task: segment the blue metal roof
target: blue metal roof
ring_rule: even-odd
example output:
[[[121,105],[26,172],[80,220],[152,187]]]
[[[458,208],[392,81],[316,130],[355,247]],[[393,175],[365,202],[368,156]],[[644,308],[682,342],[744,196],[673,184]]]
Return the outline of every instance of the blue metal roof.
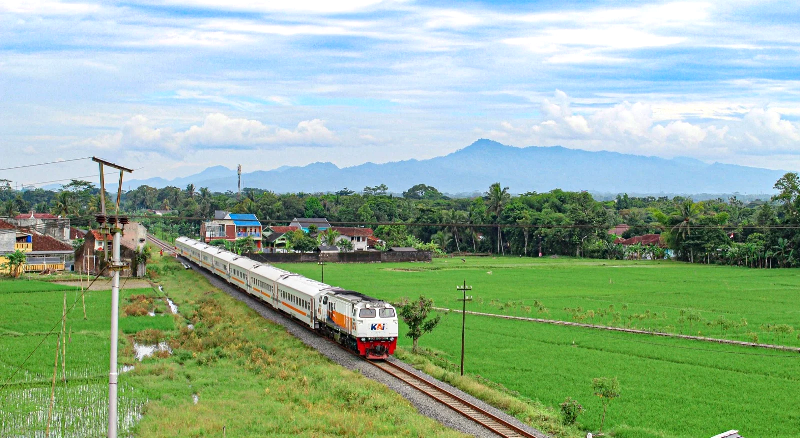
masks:
[[[234,219],[233,221],[236,227],[237,226],[238,226],[260,227],[261,225],[259,221],[247,220],[238,220]]]
[[[237,214],[231,213],[229,215],[232,220],[239,220],[254,221],[258,221],[257,217],[253,214]]]

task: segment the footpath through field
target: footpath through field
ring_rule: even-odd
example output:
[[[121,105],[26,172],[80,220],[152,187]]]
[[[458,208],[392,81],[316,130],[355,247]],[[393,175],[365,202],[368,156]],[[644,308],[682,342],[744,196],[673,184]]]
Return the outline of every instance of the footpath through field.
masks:
[[[470,311],[466,311],[465,314],[484,316],[512,320],[567,326],[579,327],[621,332],[654,336],[668,337],[724,344],[788,351],[800,353],[800,348],[780,345],[755,343],[725,339],[705,337],[636,329],[582,323],[567,321],[513,316]],[[435,310],[458,313],[463,313],[458,309],[454,309],[438,307],[434,307]]]

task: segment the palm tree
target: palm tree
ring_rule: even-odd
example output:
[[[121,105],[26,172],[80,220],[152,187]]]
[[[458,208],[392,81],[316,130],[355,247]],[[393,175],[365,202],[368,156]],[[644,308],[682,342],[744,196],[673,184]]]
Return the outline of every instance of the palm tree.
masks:
[[[186,194],[189,199],[194,198],[195,194],[195,188],[194,184],[191,184],[191,183],[187,185],[186,190]]]
[[[72,213],[74,209],[74,206],[72,200],[72,193],[67,191],[60,191],[56,196],[52,210],[51,210],[53,214],[62,216],[66,217]]]
[[[337,242],[340,236],[340,232],[331,228],[330,228],[320,235],[323,237],[325,243],[329,246],[337,246]]]
[[[497,227],[498,238],[497,249],[498,254],[502,251],[502,240],[501,229],[499,225],[501,215],[505,206],[510,199],[510,195],[508,192],[508,187],[501,188],[500,183],[498,182],[491,185],[487,194],[488,209],[496,215],[495,223]]]

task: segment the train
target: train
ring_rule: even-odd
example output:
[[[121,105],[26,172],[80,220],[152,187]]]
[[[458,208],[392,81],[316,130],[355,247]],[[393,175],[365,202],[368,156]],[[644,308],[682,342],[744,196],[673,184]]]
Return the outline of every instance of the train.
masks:
[[[182,236],[176,239],[175,246],[177,253],[241,290],[299,321],[303,324],[329,337],[367,359],[385,359],[395,352],[398,334],[398,319],[396,309],[389,303],[354,291],[332,286],[249,258],[203,242]]]

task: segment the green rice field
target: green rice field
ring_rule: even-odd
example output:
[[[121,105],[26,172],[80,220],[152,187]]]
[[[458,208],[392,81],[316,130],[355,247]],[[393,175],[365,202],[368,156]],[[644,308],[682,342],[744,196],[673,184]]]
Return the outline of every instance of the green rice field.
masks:
[[[587,410],[578,419],[585,430],[599,430],[601,406],[591,389],[592,377],[619,377],[622,395],[611,403],[605,427],[621,437],[708,437],[736,428],[744,436],[799,437],[800,431],[800,354],[772,350],[528,322],[467,315],[466,370],[499,383],[526,396],[556,408],[567,396],[579,400]],[[441,307],[460,308],[458,286],[465,280],[473,288],[468,310],[491,313],[582,322],[796,346],[800,327],[800,276],[795,269],[762,270],[665,262],[634,262],[563,259],[473,258],[436,259],[430,264],[326,264],[325,282],[389,300],[426,295]],[[445,312],[440,327],[420,340],[420,345],[442,351],[456,364],[460,354],[461,314]],[[280,267],[319,279],[320,266],[308,264],[285,264]],[[410,339],[403,337],[400,344],[410,345]]]

